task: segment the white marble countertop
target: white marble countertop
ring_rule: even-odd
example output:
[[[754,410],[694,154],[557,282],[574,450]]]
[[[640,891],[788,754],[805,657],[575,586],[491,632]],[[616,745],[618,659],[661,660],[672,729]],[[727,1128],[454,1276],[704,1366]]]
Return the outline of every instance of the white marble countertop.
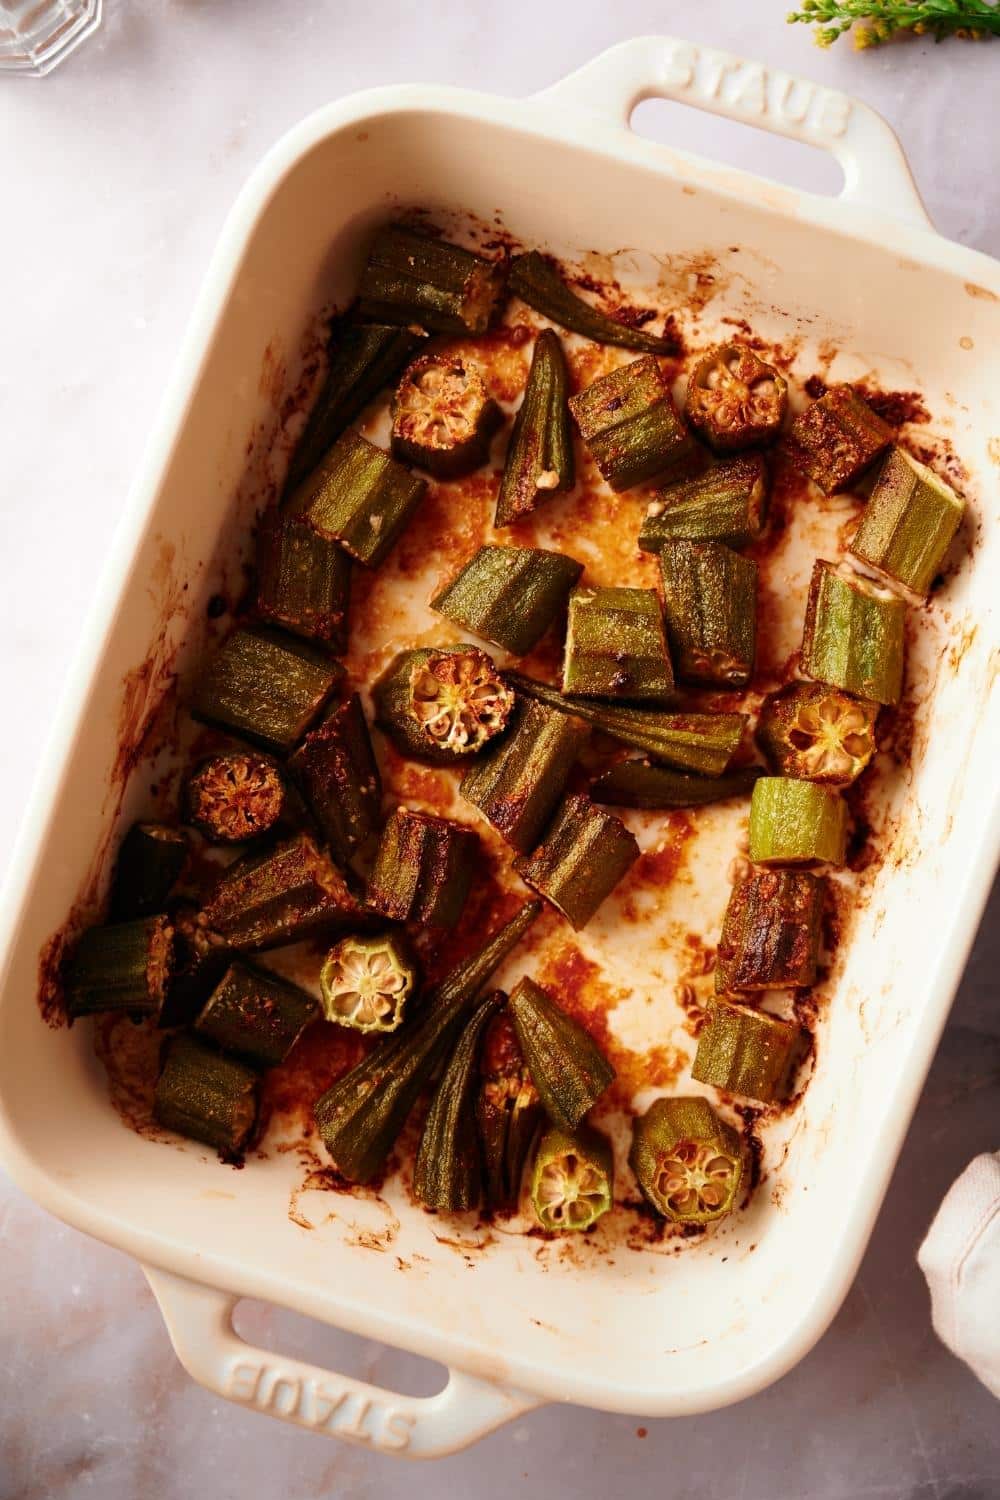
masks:
[[[105,552],[216,234],[238,187],[265,147],[309,109],[353,89],[397,81],[442,81],[518,95],[543,86],[616,40],[659,30],[730,48],[853,91],[884,113],[899,132],[932,217],[944,234],[1000,256],[1000,200],[994,188],[1000,48],[910,43],[874,55],[815,50],[806,31],[782,24],[788,0],[572,0],[514,0],[488,8],[475,0],[369,1],[107,0],[104,30],[47,81],[0,83],[3,326],[0,383],[3,459],[0,512],[0,627],[4,732],[0,740],[0,872]],[[299,1432],[214,1399],[191,1382],[177,1364],[147,1285],[134,1262],[54,1222],[0,1178],[0,1500],[103,1500],[341,1496],[573,1496],[654,1493],[668,1500],[862,1500],[994,1500],[1000,1492],[1000,1408],[934,1338],[913,1251],[948,1184],[974,1153],[1000,1145],[1000,1020],[996,992],[998,899],[994,899],[859,1278],[831,1330],[799,1368],[761,1396],[728,1411],[685,1421],[644,1422],[562,1408],[542,1409],[462,1455],[422,1469]],[[648,107],[642,127],[694,149],[804,186],[835,187],[832,164],[803,148],[673,106]],[[267,1309],[247,1308],[246,1326],[280,1346],[388,1384],[422,1389],[419,1361]]]

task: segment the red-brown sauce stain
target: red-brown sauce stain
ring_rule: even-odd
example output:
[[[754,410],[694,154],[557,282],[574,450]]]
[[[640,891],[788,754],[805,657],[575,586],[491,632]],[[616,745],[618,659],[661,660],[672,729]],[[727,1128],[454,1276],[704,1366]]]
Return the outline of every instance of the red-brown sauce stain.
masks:
[[[263,1134],[272,1119],[280,1117],[283,1122],[293,1125],[307,1136],[313,1132],[312,1109],[316,1101],[332,1083],[362,1058],[372,1045],[369,1039],[356,1032],[322,1021],[316,1021],[302,1034],[283,1063],[264,1073],[261,1096],[261,1125]]]

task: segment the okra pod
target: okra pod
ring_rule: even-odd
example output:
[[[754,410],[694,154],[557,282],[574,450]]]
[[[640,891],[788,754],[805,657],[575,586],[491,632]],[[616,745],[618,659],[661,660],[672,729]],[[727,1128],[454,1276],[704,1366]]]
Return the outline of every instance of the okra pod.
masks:
[[[199,764],[187,782],[185,797],[187,819],[213,843],[229,844],[245,842],[265,834],[278,823],[286,809],[287,793],[282,773],[274,759],[254,751],[235,750],[210,756]]]
[[[678,677],[688,682],[732,688],[745,687],[751,678],[755,659],[758,568],[756,562],[717,542],[670,541],[664,544],[660,554],[666,626]]]
[[[762,454],[747,454],[727,459],[713,465],[702,474],[676,483],[661,490],[649,505],[639,533],[638,546],[646,552],[660,552],[666,542],[678,541],[725,543],[738,549],[757,539],[763,533],[769,495],[767,467]]]
[[[847,384],[832,388],[796,417],[791,425],[784,444],[790,458],[827,495],[850,488],[893,440],[893,431]]]
[[[855,575],[844,576],[829,561],[817,560],[814,566],[807,603],[802,649],[802,669],[811,677],[880,704],[897,704],[902,692],[905,645],[905,602],[888,590]]]
[[[304,832],[261,852],[248,853],[222,873],[203,909],[204,921],[236,950],[257,950],[294,941],[317,929],[365,921],[367,913],[349,887],[343,874]]]
[[[562,1009],[546,990],[525,975],[518,983],[510,996],[509,1010],[529,1073],[549,1118],[565,1130],[573,1130],[615,1079],[615,1071],[588,1031]]]
[[[315,647],[300,640],[269,631],[237,629],[211,657],[196,684],[190,705],[194,717],[221,727],[270,750],[286,753],[295,745],[321,713],[343,675],[343,668]]]
[[[304,738],[287,765],[337,862],[346,866],[356,852],[378,828],[381,805],[381,782],[360,698],[356,692]]]
[[[331,949],[319,973],[326,1020],[364,1033],[384,1033],[396,1031],[403,1021],[407,1001],[417,981],[416,967],[404,937],[397,931],[375,936],[353,935],[344,938]]]
[[[418,1016],[378,1046],[333,1084],[317,1102],[313,1114],[323,1142],[340,1171],[351,1181],[368,1182],[383,1165],[417,1097],[453,1041],[470,1006],[495,971],[528,930],[540,911],[539,902],[529,902],[476,952],[461,962],[424,998]]]
[[[514,257],[510,268],[509,289],[526,304],[560,326],[595,342],[653,354],[671,354],[674,347],[670,340],[606,315],[573,293],[555,267],[536,250]]]
[[[368,567],[377,567],[389,554],[426,492],[426,481],[411,474],[409,470],[352,428],[343,434],[316,467],[290,496],[286,514],[300,518],[323,538],[336,543],[353,558]]]
[[[847,834],[847,806],[836,790],[808,780],[766,776],[760,778],[753,789],[749,825],[749,857],[757,865],[784,865],[826,863],[839,866],[844,863]]]
[[[225,1057],[190,1033],[180,1033],[168,1043],[154,1098],[154,1116],[161,1126],[184,1136],[202,1142],[223,1153],[239,1155],[255,1127],[258,1107],[258,1078],[254,1070],[233,1058]]]
[[[491,658],[479,648],[467,645],[412,649],[397,655],[374,687],[377,724],[387,732],[401,753],[434,763],[453,764],[477,754],[505,728],[514,708],[514,694],[502,681]]]
[[[531,700],[518,700],[511,730],[504,740],[467,771],[461,782],[461,795],[482,813],[512,847],[525,854],[536,844],[560,800],[575,761],[589,734],[583,722]]]
[[[753,870],[733,888],[724,919],[716,960],[715,985],[717,993],[811,986],[815,981],[820,942],[825,881],[806,870]]]
[[[379,842],[367,888],[367,901],[370,908],[390,920],[446,928],[453,927],[458,921],[470,889],[479,841],[474,831],[448,819],[398,806],[387,820]]]
[[[440,479],[453,479],[474,471],[487,460],[492,437],[504,420],[499,406],[490,395],[480,370],[458,353],[426,354],[408,366],[393,398],[392,411],[391,447],[394,458],[413,464]]]
[[[671,699],[674,691],[674,680],[659,600],[654,589],[623,587],[577,588],[570,594],[561,691],[570,696],[661,702]]]
[[[110,1011],[124,1012],[138,1018],[159,1013],[165,997],[174,965],[173,929],[167,916],[156,915],[90,928],[82,934],[67,967],[65,978],[65,1008],[69,1019]]]
[[[942,564],[963,516],[964,501],[938,476],[899,447],[892,448],[881,466],[874,487],[848,550],[853,557],[918,594],[926,596]]]
[[[583,928],[639,857],[639,847],[633,835],[618,818],[596,807],[584,795],[565,798],[543,842],[530,854],[516,859],[513,866],[523,880],[556,907],[576,930]]]
[[[655,358],[650,354],[597,379],[568,403],[581,435],[602,476],[616,493],[657,478],[667,480],[695,471],[698,466],[700,450],[676,411],[670,391]]]
[[[236,960],[228,968],[197,1018],[195,1030],[228,1054],[233,1054],[256,1068],[268,1068],[282,1063],[307,1025],[319,1016],[319,1006],[312,996],[276,975]]]
[[[583,572],[583,565],[565,554],[542,549],[497,545],[482,546],[457,575],[431,599],[431,608],[462,627],[518,656],[529,652],[565,608],[568,594]]]
[[[690,378],[685,406],[687,419],[717,451],[727,452],[769,444],[779,435],[788,407],[787,382],[774,367],[764,361],[747,345],[733,342],[722,345],[700,358]]]
[[[369,319],[406,326],[415,325],[435,333],[478,334],[485,332],[497,310],[504,288],[504,266],[441,239],[394,224],[378,230],[371,244],[360,284],[361,313]]]
[[[739,1133],[727,1122],[721,1119],[703,1097],[658,1098],[633,1124],[629,1163],[644,1196],[657,1212],[678,1224],[702,1224],[721,1219],[733,1209],[742,1176],[742,1154]]]
[[[631,759],[617,763],[595,780],[590,787],[591,798],[600,803],[652,810],[692,808],[747,795],[762,772],[757,766],[744,767],[715,778],[674,771],[645,760]]]
[[[787,1099],[793,1088],[795,1074],[804,1052],[802,1031],[798,1026],[742,1004],[717,998],[709,1004],[691,1072],[695,1080],[764,1104]]]
[[[763,699],[756,737],[762,751],[778,774],[835,786],[850,785],[871,761],[876,749],[874,730],[879,708],[876,703],[859,699],[828,685],[796,682]]]
[[[187,1026],[193,1022],[228,966],[232,956],[230,949],[224,938],[209,927],[203,916],[193,904],[185,903],[174,912],[172,922],[174,933],[174,961],[164,998],[157,1017],[157,1024],[163,1028]]]
[[[547,498],[572,489],[575,471],[568,405],[568,376],[564,354],[558,336],[551,330],[543,330],[536,340],[523,399],[514,421],[498,495],[494,525],[503,527],[532,512]]]
[[[148,822],[137,822],[130,827],[119,848],[111,894],[111,917],[115,923],[163,911],[187,858],[187,841],[179,830],[164,825]]]
[[[317,640],[337,654],[346,650],[351,561],[344,550],[335,542],[321,535],[300,518],[270,508],[259,522],[257,549],[257,613],[263,620],[304,638]]]
[[[609,1141],[599,1131],[583,1127],[572,1133],[553,1125],[544,1132],[539,1141],[532,1172],[531,1193],[532,1203],[539,1222],[548,1231],[582,1231],[590,1229],[613,1205],[613,1156]]]
[[[429,1208],[439,1211],[461,1212],[475,1208],[480,1201],[482,1164],[474,1107],[477,1056],[484,1031],[502,1001],[502,994],[495,992],[477,1001],[460,1033],[432,1097],[418,1147],[413,1171],[413,1191],[417,1200]]]
[[[524,1168],[543,1115],[541,1100],[526,1064],[509,1007],[490,1019],[484,1039],[480,1061],[480,1081],[476,1104],[476,1114],[482,1151],[486,1199],[491,1206],[501,1208],[517,1207]]]

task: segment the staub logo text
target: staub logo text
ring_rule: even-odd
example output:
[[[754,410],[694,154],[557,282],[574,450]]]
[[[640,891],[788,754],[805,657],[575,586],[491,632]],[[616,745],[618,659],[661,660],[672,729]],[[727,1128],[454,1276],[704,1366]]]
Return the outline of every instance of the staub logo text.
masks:
[[[386,1451],[401,1451],[410,1445],[414,1416],[391,1405],[371,1399],[351,1386],[341,1386],[307,1376],[292,1375],[260,1362],[240,1359],[230,1364],[225,1393],[231,1398],[320,1431],[324,1431]]]
[[[845,135],[850,116],[852,102],[844,95],[761,65],[681,42],[672,42],[663,56],[663,81],[666,86],[724,106],[735,113],[789,127],[799,127],[821,138],[834,139]]]

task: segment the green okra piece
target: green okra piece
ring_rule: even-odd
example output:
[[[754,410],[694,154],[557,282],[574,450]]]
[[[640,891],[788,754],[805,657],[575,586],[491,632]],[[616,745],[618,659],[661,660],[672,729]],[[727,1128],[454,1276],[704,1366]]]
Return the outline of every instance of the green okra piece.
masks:
[[[367,914],[339,870],[307,834],[301,833],[264,851],[248,853],[224,871],[203,907],[204,922],[236,949],[256,950],[294,941],[317,929],[364,922]]]
[[[286,514],[303,520],[323,538],[338,545],[354,559],[369,567],[377,567],[391,551],[426,493],[426,481],[411,474],[409,470],[352,428],[345,432],[289,498]]]
[[[577,931],[585,926],[639,856],[639,847],[633,835],[618,818],[596,807],[584,796],[565,797],[543,842],[530,854],[516,859],[513,866],[523,880],[556,907]]]
[[[476,1116],[482,1153],[486,1201],[495,1208],[513,1208],[518,1204],[524,1168],[543,1115],[541,1100],[528,1069],[509,1008],[505,1007],[489,1021],[484,1038],[480,1061],[480,1078],[476,1103]]]
[[[236,959],[229,966],[198,1016],[194,1029],[226,1053],[235,1055],[252,1066],[260,1068],[272,1067],[282,1063],[307,1025],[319,1016],[319,1005],[313,997],[288,981]]]
[[[328,953],[320,973],[323,1008],[327,1020],[363,1033],[386,1033],[396,1031],[403,1022],[407,1001],[417,982],[416,966],[404,936],[396,931],[377,935],[350,935],[340,940]]]
[[[525,854],[536,844],[560,800],[575,761],[589,735],[585,725],[564,713],[526,699],[518,701],[510,733],[466,772],[461,783],[461,795],[482,813],[512,847]]]
[[[159,1013],[169,984],[174,962],[172,925],[166,916],[156,915],[90,928],[82,934],[66,969],[64,990],[66,1013],[70,1019],[110,1011],[125,1012],[137,1018]]]
[[[840,786],[852,784],[870,762],[877,750],[874,731],[880,705],[859,699],[826,684],[794,682],[763,700],[756,735],[759,746],[778,775]]]
[[[827,495],[849,488],[893,441],[893,430],[849,385],[843,384],[829,390],[794,419],[784,442],[789,458]]]
[[[454,479],[478,469],[488,458],[491,440],[504,419],[500,407],[490,395],[479,368],[455,351],[423,355],[406,369],[392,401],[391,447],[394,458],[413,464],[440,479]]]
[[[300,518],[270,508],[259,522],[256,557],[258,584],[256,612],[265,621],[307,639],[316,640],[337,654],[346,650],[351,560],[337,543],[321,535]]]
[[[568,594],[583,572],[583,565],[563,553],[541,549],[488,544],[480,548],[453,579],[431,599],[431,608],[462,627],[518,656],[528,653],[565,608]]]
[[[464,645],[413,649],[397,655],[373,688],[377,724],[390,736],[400,753],[439,764],[452,764],[473,757],[505,729],[514,708],[514,694],[501,679],[491,658],[476,646]]]
[[[267,630],[236,629],[209,659],[191,694],[190,709],[195,718],[216,725],[269,750],[286,753],[297,743],[324,709],[343,674],[343,667],[311,644]]]
[[[623,587],[588,588],[578,587],[570,594],[561,691],[570,696],[661,702],[670,700],[674,692],[674,680],[659,600],[654,589]]]
[[[526,1065],[548,1117],[565,1130],[573,1130],[615,1079],[615,1071],[588,1031],[558,1005],[549,992],[525,975],[510,995],[509,1010]]]
[[[518,694],[583,720],[601,732],[676,768],[714,777],[722,774],[741,741],[749,717],[738,713],[668,713],[659,709],[564,697],[557,689],[521,674],[508,671],[504,678]]]
[[[659,1214],[679,1224],[703,1224],[720,1219],[732,1210],[742,1177],[742,1153],[739,1133],[727,1122],[721,1119],[703,1097],[658,1098],[646,1112],[633,1121],[629,1164],[645,1198]]]
[[[755,660],[758,568],[756,562],[717,542],[672,541],[664,543],[660,556],[664,601],[664,618],[678,677],[687,682],[731,688],[746,687],[752,674]]]
[[[651,810],[692,808],[747,795],[762,772],[758,766],[743,767],[715,778],[675,771],[646,760],[630,759],[615,764],[593,782],[590,788],[591,798],[599,803]]]
[[[893,447],[882,464],[869,499],[848,549],[850,555],[918,594],[926,597],[943,562],[963,516],[964,501],[938,476],[899,447]]]
[[[700,464],[700,450],[676,411],[668,385],[653,355],[648,355],[598,378],[588,388],[569,399],[569,407],[587,447],[605,481],[617,492],[657,478],[668,481],[694,471]]]
[[[838,573],[834,563],[818,559],[814,566],[807,603],[802,648],[802,669],[811,677],[880,704],[897,704],[902,693],[905,647],[905,602],[888,590],[858,576]]]
[[[787,383],[775,368],[764,361],[745,344],[730,342],[712,350],[700,359],[690,377],[685,406],[687,420],[717,451],[726,452],[766,445],[778,436],[786,414],[788,404]]]
[[[362,275],[360,287],[361,311],[364,317],[405,326],[415,325],[435,333],[478,334],[485,332],[498,309],[505,283],[504,264],[490,261],[445,240],[396,225],[388,225],[375,234]]]
[[[381,808],[381,781],[360,697],[355,693],[305,737],[287,764],[336,861],[345,866],[378,828]]]
[[[795,1074],[804,1054],[804,1039],[801,1027],[745,1005],[717,998],[709,1004],[692,1066],[692,1077],[698,1081],[764,1103],[786,1100],[793,1090]]]
[[[539,1141],[532,1170],[531,1197],[536,1216],[544,1229],[551,1231],[581,1231],[589,1229],[613,1204],[613,1155],[607,1138],[594,1129],[582,1127],[571,1133],[553,1124],[544,1132]]]
[[[183,1136],[202,1142],[227,1155],[239,1155],[256,1125],[258,1106],[258,1077],[254,1070],[233,1058],[225,1057],[190,1033],[179,1033],[168,1042],[154,1097],[154,1116],[160,1125]]]
[[[137,822],[132,825],[119,847],[111,893],[111,916],[113,921],[122,921],[163,911],[187,858],[187,841],[180,830],[152,822]]]
[[[211,842],[223,844],[242,843],[265,834],[277,824],[286,811],[287,791],[280,768],[272,758],[256,751],[233,750],[210,756],[199,763],[187,782],[185,797],[187,819]]]
[[[646,552],[659,552],[667,542],[678,541],[723,543],[738,549],[759,538],[764,528],[769,494],[767,467],[763,455],[756,453],[729,458],[713,465],[702,474],[676,483],[660,491],[649,505],[639,533],[638,546]]]
[[[351,1181],[368,1182],[383,1165],[421,1091],[449,1049],[473,1001],[538,916],[541,904],[529,901],[479,949],[460,963],[424,997],[418,1014],[370,1052],[354,1067],[338,1079],[315,1104],[314,1115],[321,1138],[340,1172]]]
[[[563,278],[550,261],[535,250],[513,258],[508,283],[510,291],[531,307],[560,326],[595,342],[653,354],[669,354],[675,351],[671,340],[604,314],[571,291]]]
[[[847,835],[847,806],[836,790],[812,781],[765,776],[757,781],[752,794],[749,825],[749,855],[752,862],[762,865],[784,865],[826,863],[838,866],[844,864]]]
[[[820,943],[825,881],[810,872],[796,869],[754,869],[734,886],[726,911],[716,957],[715,986],[717,993],[808,987],[815,982]]]
[[[558,336],[551,330],[543,330],[536,340],[523,399],[514,421],[498,495],[494,524],[503,527],[532,512],[546,499],[573,488],[575,469],[568,403],[568,375],[565,358]]]
[[[163,1028],[191,1025],[194,1021],[231,961],[232,953],[225,939],[209,927],[201,912],[192,903],[183,903],[173,912],[174,959],[164,998],[157,1017],[157,1025]]]
[[[368,907],[390,920],[447,928],[456,925],[469,894],[479,843],[476,832],[451,820],[399,806],[389,816],[381,835],[367,889]]]
[[[434,1092],[418,1146],[413,1173],[413,1192],[418,1201],[435,1211],[466,1212],[478,1205],[481,1193],[482,1159],[475,1114],[476,1065],[484,1030],[502,1002],[502,993],[494,992],[477,1001],[460,1033]]]

